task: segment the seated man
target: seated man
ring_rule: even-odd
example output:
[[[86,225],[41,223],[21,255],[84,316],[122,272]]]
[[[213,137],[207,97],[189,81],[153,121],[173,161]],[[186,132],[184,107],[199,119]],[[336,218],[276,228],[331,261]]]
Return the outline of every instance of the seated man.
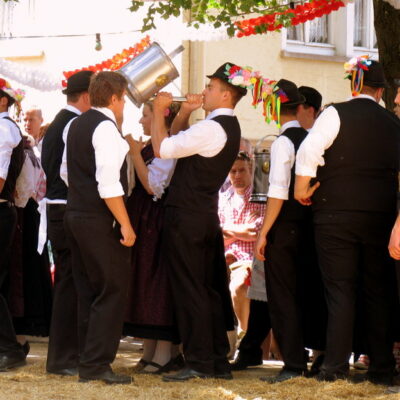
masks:
[[[249,314],[249,309],[250,299],[247,298],[247,288],[246,281],[248,277],[253,257],[254,246],[257,236],[258,231],[261,225],[265,209],[265,204],[251,203],[249,201],[252,189],[252,162],[247,153],[240,151],[229,173],[229,177],[232,187],[221,195],[219,202],[219,216],[224,235],[225,253],[226,261],[231,271],[230,278],[230,288],[234,309],[238,322],[238,330],[239,334],[246,331]]]

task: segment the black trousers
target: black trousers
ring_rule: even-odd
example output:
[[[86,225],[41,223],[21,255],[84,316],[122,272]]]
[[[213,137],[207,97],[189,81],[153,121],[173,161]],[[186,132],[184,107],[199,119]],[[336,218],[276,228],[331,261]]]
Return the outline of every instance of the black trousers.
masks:
[[[277,221],[269,232],[267,239],[265,269],[269,308],[272,328],[281,352],[286,369],[299,372],[307,369],[304,347],[309,346],[315,349],[321,349],[326,326],[324,322],[323,307],[321,308],[319,303],[324,302],[322,291],[315,287],[309,287],[308,280],[313,270],[317,271],[312,224],[311,219],[300,221]],[[316,307],[310,302],[310,290],[314,294]],[[317,276],[313,281],[322,285]],[[317,298],[320,292],[320,299]]]
[[[317,249],[325,290],[328,308],[327,346],[325,360],[321,370],[330,373],[347,373],[349,368],[348,362],[352,348],[357,292],[362,302],[363,317],[366,328],[366,351],[370,359],[369,373],[392,374],[394,363],[392,350],[393,342],[393,308],[396,298],[394,264],[387,250],[391,230],[396,216],[380,213],[354,212],[316,212],[314,218]]]
[[[17,215],[15,207],[11,206],[7,203],[0,203],[0,289],[6,286],[9,276],[10,258],[10,249],[16,225]],[[21,352],[21,347],[17,341],[13,325],[11,316],[7,302],[1,290],[0,291],[0,355],[8,355]]]
[[[167,259],[169,276],[173,297],[179,333],[182,340],[184,354],[188,366],[198,371],[209,374],[228,372],[230,368],[226,357],[229,351],[229,344],[226,332],[226,323],[221,292],[216,286],[217,276],[225,275],[225,279],[219,282],[221,288],[230,298],[224,262],[223,251],[223,239],[217,214],[204,214],[173,207],[166,208],[163,236],[163,253]]]
[[[117,352],[122,331],[127,295],[127,287],[130,270],[130,248],[124,247],[120,242],[120,230],[118,224],[115,226],[112,216],[108,214],[76,212],[66,210],[65,216],[65,225],[72,256],[72,269],[78,297],[78,304],[79,372],[80,377],[94,377],[109,370]]]
[[[78,364],[78,338],[77,315],[78,311],[77,296],[72,271],[71,251],[68,245],[64,225],[64,216],[66,208],[66,204],[48,204],[47,209],[47,226],[48,238],[51,243],[54,259],[56,267],[55,272],[52,315],[46,369],[52,371],[69,368],[76,368]]]
[[[263,352],[261,346],[263,342],[270,332],[271,326],[268,303],[267,302],[251,299],[250,304],[250,310],[248,324],[248,328],[245,335],[241,341],[239,347],[239,358],[249,362],[262,363],[263,357]]]

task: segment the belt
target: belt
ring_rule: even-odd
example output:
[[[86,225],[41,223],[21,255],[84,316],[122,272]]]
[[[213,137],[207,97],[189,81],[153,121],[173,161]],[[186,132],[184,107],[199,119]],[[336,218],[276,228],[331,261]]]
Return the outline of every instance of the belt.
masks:
[[[14,206],[14,203],[13,203],[9,201],[3,201],[5,202],[0,202],[0,208],[10,208]]]

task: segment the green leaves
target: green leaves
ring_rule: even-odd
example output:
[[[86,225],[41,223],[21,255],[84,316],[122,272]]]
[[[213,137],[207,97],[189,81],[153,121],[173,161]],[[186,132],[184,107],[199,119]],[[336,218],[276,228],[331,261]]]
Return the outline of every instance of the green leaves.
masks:
[[[171,16],[179,17],[184,10],[191,10],[191,20],[190,24],[199,29],[200,24],[211,23],[216,28],[225,26],[229,36],[234,36],[237,29],[235,22],[243,18],[249,14],[264,14],[269,11],[282,11],[290,7],[289,2],[283,4],[281,0],[170,0],[152,3],[148,10],[146,18],[143,21],[142,31],[146,31],[155,28],[154,18],[158,14],[162,19],[167,19]],[[132,4],[129,9],[133,12],[144,6],[145,2],[141,1],[132,0]],[[287,25],[287,16],[281,18],[284,25]],[[259,27],[260,33],[265,32],[266,27]]]

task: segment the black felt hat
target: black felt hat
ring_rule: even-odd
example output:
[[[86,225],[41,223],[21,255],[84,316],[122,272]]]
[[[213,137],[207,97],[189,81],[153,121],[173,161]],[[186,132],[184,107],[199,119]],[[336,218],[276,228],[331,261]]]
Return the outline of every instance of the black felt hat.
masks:
[[[279,89],[280,90],[284,92],[284,94],[288,100],[289,101],[282,101],[282,106],[288,106],[302,104],[306,102],[306,98],[300,93],[295,83],[285,79],[282,79],[278,81],[276,85]]]
[[[363,79],[364,85],[366,85],[372,87],[388,87],[388,84],[386,80],[382,64],[376,61],[372,60],[371,61],[371,65],[369,65],[368,70],[364,72],[364,81]]]
[[[79,71],[73,75],[68,78],[67,83],[67,87],[61,92],[64,94],[69,94],[81,92],[88,91],[89,86],[90,82],[90,79],[94,72],[92,71]]]
[[[207,75],[207,78],[211,79],[212,78],[217,78],[227,83],[239,91],[239,93],[243,95],[243,96],[247,94],[247,89],[241,86],[237,85],[233,85],[229,80],[229,75],[228,70],[232,67],[237,66],[235,67],[241,68],[233,63],[227,62],[223,64],[211,75]]]
[[[302,86],[298,88],[298,89],[301,95],[305,96],[305,103],[311,106],[317,111],[319,111],[321,107],[322,103],[322,95],[315,89],[311,87],[306,86]]]

